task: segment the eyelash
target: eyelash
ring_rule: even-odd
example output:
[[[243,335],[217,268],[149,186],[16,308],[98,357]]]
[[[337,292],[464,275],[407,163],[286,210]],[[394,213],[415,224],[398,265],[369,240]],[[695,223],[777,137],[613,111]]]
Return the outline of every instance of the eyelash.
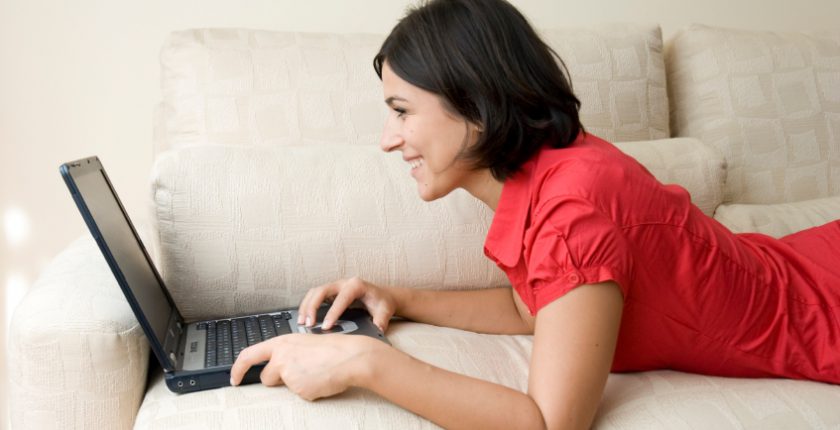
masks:
[[[397,117],[400,118],[404,117],[406,113],[406,110],[399,108],[393,108],[394,111],[397,112]]]

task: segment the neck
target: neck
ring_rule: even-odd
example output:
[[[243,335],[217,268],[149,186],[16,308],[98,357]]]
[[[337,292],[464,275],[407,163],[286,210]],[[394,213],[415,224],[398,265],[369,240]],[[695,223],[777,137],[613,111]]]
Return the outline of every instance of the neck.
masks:
[[[491,210],[496,211],[501,195],[503,187],[503,182],[494,179],[488,168],[478,171],[470,183],[465,184],[463,188],[476,198],[480,200],[488,206]]]

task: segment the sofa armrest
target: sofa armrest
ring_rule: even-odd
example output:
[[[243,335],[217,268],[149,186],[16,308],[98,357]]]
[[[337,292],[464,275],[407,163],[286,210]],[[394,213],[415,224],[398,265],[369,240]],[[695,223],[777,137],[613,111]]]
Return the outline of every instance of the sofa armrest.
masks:
[[[128,429],[132,427],[145,391],[149,349],[141,328],[94,241],[89,237],[84,237],[71,244],[50,263],[15,311],[9,332],[9,391],[12,428],[20,429],[37,428],[87,429],[99,428]]]

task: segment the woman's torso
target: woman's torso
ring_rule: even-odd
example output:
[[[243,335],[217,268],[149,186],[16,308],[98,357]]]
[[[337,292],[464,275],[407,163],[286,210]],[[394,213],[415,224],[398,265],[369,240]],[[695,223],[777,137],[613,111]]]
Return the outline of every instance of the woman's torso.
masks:
[[[589,134],[565,149],[543,149],[532,166],[531,193],[532,212],[553,193],[579,195],[610,218],[623,234],[630,257],[622,323],[613,367],[613,371],[636,371],[667,368],[699,373],[730,376],[775,376],[812,379],[840,383],[840,269],[815,262],[809,254],[832,254],[840,260],[840,221],[779,240],[759,234],[734,234],[691,204],[688,192],[680,186],[660,184],[645,168],[607,142]],[[505,268],[521,295],[527,295],[521,284],[526,277],[528,256],[524,255],[517,267]],[[532,225],[525,228],[523,255],[529,252],[528,242],[537,235]]]

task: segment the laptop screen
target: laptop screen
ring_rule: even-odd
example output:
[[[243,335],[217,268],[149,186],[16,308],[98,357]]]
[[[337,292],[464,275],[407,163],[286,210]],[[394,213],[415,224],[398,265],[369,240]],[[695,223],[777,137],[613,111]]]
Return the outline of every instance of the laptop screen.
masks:
[[[76,186],[101,236],[119,268],[128,287],[142,310],[160,345],[164,345],[166,331],[172,309],[160,283],[151,262],[146,256],[140,240],[136,237],[127,217],[107,181],[101,168],[70,169]]]

